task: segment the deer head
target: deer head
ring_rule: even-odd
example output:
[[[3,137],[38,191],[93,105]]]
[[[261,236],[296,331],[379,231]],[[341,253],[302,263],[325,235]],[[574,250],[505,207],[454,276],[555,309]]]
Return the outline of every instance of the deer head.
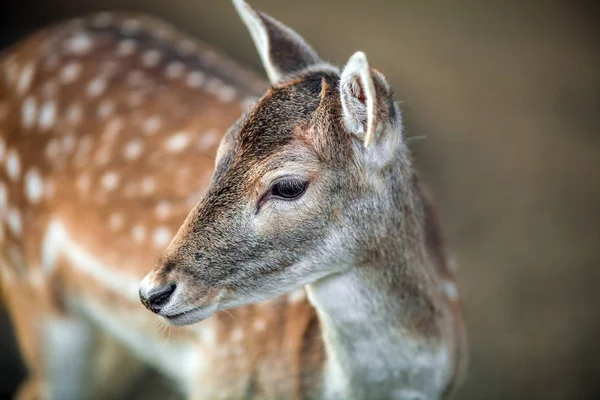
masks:
[[[250,111],[240,118],[223,139],[217,154],[215,171],[204,198],[194,207],[155,267],[142,282],[139,295],[146,307],[176,325],[190,324],[205,318],[220,310],[252,303],[274,297],[349,268],[367,256],[390,216],[397,208],[395,197],[402,189],[403,167],[408,161],[402,138],[401,117],[390,88],[382,74],[370,67],[364,52],[355,53],[341,71],[322,60],[300,36],[278,21],[253,9],[241,0],[233,2],[252,36],[272,86]]]

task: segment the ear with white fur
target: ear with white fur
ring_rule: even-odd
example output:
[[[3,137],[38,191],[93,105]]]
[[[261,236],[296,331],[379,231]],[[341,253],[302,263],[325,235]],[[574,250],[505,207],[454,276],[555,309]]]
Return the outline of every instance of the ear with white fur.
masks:
[[[317,54],[297,33],[273,18],[261,12],[254,10],[244,0],[233,0],[234,5],[249,31],[256,46],[269,79],[272,84],[280,83],[285,76],[322,62]]]
[[[340,93],[342,106],[343,120],[347,130],[351,133],[362,139],[365,148],[370,147],[377,137],[381,130],[394,125],[398,117],[398,111],[394,102],[390,87],[382,74],[370,68],[366,55],[362,52],[356,52],[349,60],[343,70],[340,82]]]

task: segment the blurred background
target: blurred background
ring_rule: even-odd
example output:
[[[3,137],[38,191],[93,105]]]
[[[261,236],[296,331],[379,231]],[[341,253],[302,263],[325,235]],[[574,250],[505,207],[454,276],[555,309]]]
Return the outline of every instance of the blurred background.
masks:
[[[600,393],[600,295],[600,102],[600,6],[595,2],[572,1],[460,0],[453,1],[363,0],[252,0],[251,4],[290,25],[307,39],[323,57],[341,66],[355,50],[365,50],[371,63],[385,73],[402,103],[418,168],[430,186],[440,208],[449,249],[458,269],[458,280],[467,320],[471,357],[469,376],[457,399],[595,399]],[[181,30],[212,45],[253,70],[263,74],[251,40],[229,1],[203,0],[44,0],[4,0],[0,6],[0,49],[51,21],[99,10],[130,10],[152,14],[167,20]],[[5,314],[0,308],[0,397],[10,397],[24,373]]]

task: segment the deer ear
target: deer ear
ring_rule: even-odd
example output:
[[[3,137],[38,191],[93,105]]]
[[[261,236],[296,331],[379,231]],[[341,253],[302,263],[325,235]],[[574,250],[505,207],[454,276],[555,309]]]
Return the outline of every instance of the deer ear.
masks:
[[[343,70],[340,82],[340,92],[342,108],[343,120],[347,130],[362,139],[365,147],[369,147],[376,138],[379,128],[384,125],[386,121],[394,123],[396,110],[390,88],[382,74],[370,68],[366,55],[362,52],[356,52],[349,60]]]
[[[280,83],[286,76],[322,62],[317,54],[297,33],[273,18],[252,8],[244,0],[233,0],[233,4],[247,27],[256,46],[269,79],[272,84]]]

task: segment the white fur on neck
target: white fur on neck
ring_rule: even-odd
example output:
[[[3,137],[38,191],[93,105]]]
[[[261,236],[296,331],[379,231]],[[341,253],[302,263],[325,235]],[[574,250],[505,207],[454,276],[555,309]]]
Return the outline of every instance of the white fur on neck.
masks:
[[[343,273],[331,275],[307,286],[307,293],[310,301],[317,310],[321,321],[328,358],[327,362],[325,398],[383,398],[416,399],[419,393],[425,399],[438,398],[446,385],[450,369],[450,359],[448,351],[443,347],[429,347],[422,341],[417,340],[399,326],[391,327],[383,310],[378,304],[395,301],[395,298],[388,298],[380,292],[373,292],[365,282],[365,276],[355,268],[349,268]]]

